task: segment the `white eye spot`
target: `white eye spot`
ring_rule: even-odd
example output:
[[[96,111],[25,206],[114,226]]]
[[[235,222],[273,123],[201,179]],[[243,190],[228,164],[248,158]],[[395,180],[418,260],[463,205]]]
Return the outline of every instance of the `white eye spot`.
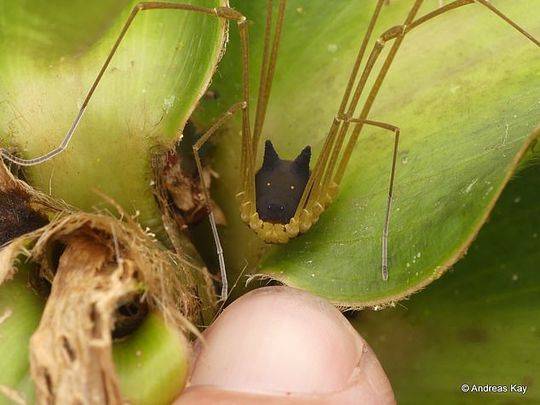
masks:
[[[267,182],[266,184],[267,186],[271,186],[271,182]]]
[[[291,190],[294,190],[295,188],[294,184],[293,186],[292,184],[290,187]]]

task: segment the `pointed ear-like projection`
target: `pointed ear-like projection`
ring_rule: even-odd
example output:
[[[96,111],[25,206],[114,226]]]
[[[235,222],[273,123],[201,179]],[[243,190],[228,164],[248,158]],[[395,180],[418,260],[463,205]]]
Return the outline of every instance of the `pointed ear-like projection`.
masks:
[[[280,159],[271,141],[270,140],[266,140],[265,145],[265,149],[263,161],[263,168],[268,168],[272,167],[280,161]]]
[[[309,167],[311,155],[311,148],[310,146],[306,146],[295,159],[294,162],[297,167],[300,171],[307,172],[309,173]]]

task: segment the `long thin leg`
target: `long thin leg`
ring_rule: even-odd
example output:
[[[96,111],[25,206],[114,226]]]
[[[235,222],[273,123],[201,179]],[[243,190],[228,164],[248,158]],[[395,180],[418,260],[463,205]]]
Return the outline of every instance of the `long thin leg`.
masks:
[[[486,7],[495,14],[531,41],[538,46],[540,46],[540,41],[508,17],[495,7],[488,1],[484,0],[457,0],[459,1],[454,1],[445,6],[444,6],[417,19],[406,29],[406,33],[421,24],[433,18],[450,10],[469,4],[478,3]]]
[[[304,205],[309,205],[311,201],[321,201],[323,193],[328,192],[336,164],[347,132],[351,123],[355,124],[354,129],[342,157],[336,174],[333,179],[334,184],[339,184],[363,125],[375,125],[394,131],[396,127],[372,121],[366,119],[377,94],[406,33],[424,22],[453,9],[476,2],[486,7],[538,46],[539,41],[485,0],[456,0],[436,10],[416,19],[414,19],[423,0],[416,0],[403,25],[390,28],[379,37],[367,61],[348,108],[346,108],[365,50],[365,46],[372,32],[372,28],[378,17],[383,0],[379,0],[358,55],[341,104],[332,125],[320,155],[299,206],[298,214]],[[355,119],[350,118],[354,113],[370,74],[385,44],[391,40],[395,40],[368,96],[359,118]],[[395,163],[399,133],[397,131],[393,159],[388,201],[382,240],[383,245],[382,254],[382,269],[383,279],[387,279],[388,275],[387,262],[387,245],[395,167]]]
[[[378,121],[365,120],[363,123],[369,125],[379,127],[394,132],[394,141],[389,186],[388,191],[384,225],[382,237],[381,262],[381,267],[382,277],[385,282],[388,278],[388,239],[391,211],[391,207],[393,199],[393,191],[396,168],[397,154],[400,134],[400,130],[398,127]],[[349,120],[355,123],[359,122],[358,118]]]
[[[355,127],[361,127],[365,121],[379,89],[404,38],[404,34],[406,27],[412,23],[423,1],[424,0],[415,0],[403,24],[403,25],[390,28],[378,38],[371,53],[370,54],[358,83],[351,102],[345,114],[345,117],[351,117],[354,113],[371,72],[385,44],[391,39],[395,40],[372,87],[378,91],[372,91],[368,97],[364,106],[363,112],[360,116],[361,121]],[[330,183],[347,132],[349,128],[349,123],[346,119],[340,128],[323,181],[323,188],[327,188]],[[340,164],[340,169],[348,149],[351,143],[350,138]],[[336,176],[334,180],[338,185],[341,179]]]
[[[360,93],[385,43],[394,38],[393,45],[378,75],[359,116],[360,122],[356,124],[350,137],[335,175],[334,181],[339,184],[343,178],[344,172],[360,133],[366,119],[369,113],[386,75],[401,44],[405,35],[413,29],[437,16],[454,9],[470,4],[477,3],[484,6],[504,21],[510,25],[536,45],[540,47],[540,42],[524,29],[501,12],[491,4],[485,0],[456,0],[440,8],[417,19],[414,19],[418,8],[423,0],[416,0],[416,1],[404,24],[401,26],[394,27],[384,33],[377,42],[372,53],[373,59],[371,56],[367,63],[359,85]],[[416,12],[412,12],[416,6]]]
[[[262,113],[264,101],[264,94],[268,77],[268,68],[270,61],[270,56],[272,28],[273,8],[273,0],[267,0],[267,9],[264,40],[263,53],[261,64],[257,104],[255,115],[255,122],[253,131],[254,137],[258,137],[262,129]]]
[[[321,186],[320,181],[328,162],[333,159],[329,159],[330,152],[333,148],[336,134],[343,121],[336,118],[344,115],[355,82],[370,39],[379,16],[383,4],[388,4],[388,0],[378,0],[373,14],[367,29],[363,37],[361,45],[354,64],[336,117],[333,121],[319,157],[302,195],[296,214],[298,216],[308,197],[311,193],[312,199],[320,200]],[[339,147],[333,150],[339,150]],[[338,158],[333,156],[334,160]]]
[[[242,150],[241,157],[242,185],[249,195],[254,195],[253,178],[254,176],[251,133],[249,119],[249,74],[248,35],[247,20],[242,14],[233,9],[227,7],[207,8],[187,4],[160,2],[143,2],[136,5],[132,10],[106,59],[86,96],[78,113],[68,132],[58,147],[44,155],[31,159],[22,159],[14,156],[4,149],[0,149],[1,155],[14,163],[25,166],[35,165],[46,162],[64,151],[67,147],[94,93],[118,48],[133,21],[140,11],[160,9],[166,9],[190,11],[237,22],[241,43],[242,61],[243,101],[235,105],[225,114],[225,119],[241,107],[243,113],[242,117]],[[210,209],[209,216],[218,256],[222,281],[222,298],[226,298],[228,288],[224,258],[214,216]],[[205,184],[197,148],[196,159],[200,177],[205,191],[206,202],[209,206],[209,196]],[[206,139],[216,130],[211,128],[207,133]]]
[[[209,218],[218,256],[221,278],[222,282],[221,299],[224,303],[227,300],[228,286],[226,270],[223,252],[213,212],[211,207],[209,191],[204,178],[202,165],[199,153],[200,149],[216,131],[219,128],[233,116],[233,114],[240,110],[244,110],[247,106],[246,102],[243,101],[235,104],[218,119],[193,146],[193,150],[197,168],[202,188],[204,193],[206,206],[209,213]],[[246,151],[242,150],[242,154]]]
[[[43,163],[51,159],[64,151],[68,146],[100,81],[133,21],[140,11],[160,9],[168,9],[190,11],[205,14],[216,17],[236,21],[238,24],[242,40],[243,50],[242,54],[244,78],[244,99],[247,103],[249,99],[249,91],[247,85],[247,59],[248,61],[247,49],[244,45],[247,41],[247,29],[246,20],[244,16],[233,9],[226,7],[209,8],[196,6],[188,4],[160,2],[143,2],[137,4],[132,10],[106,59],[88,92],[82,104],[76,117],[64,138],[58,147],[43,155],[32,159],[22,159],[9,153],[6,149],[0,149],[1,156],[14,163],[23,166],[30,166]],[[244,135],[249,138],[249,112],[247,107],[244,114],[248,118],[244,118],[244,129],[247,125],[248,130]]]
[[[270,49],[270,35],[272,19],[272,0],[268,0],[268,11],[266,23],[265,36],[262,65],[261,70],[261,76],[253,135],[253,153],[255,159],[261,133],[265,118],[276,65],[285,13],[285,9],[287,0],[280,0],[279,4],[276,25],[271,50]]]

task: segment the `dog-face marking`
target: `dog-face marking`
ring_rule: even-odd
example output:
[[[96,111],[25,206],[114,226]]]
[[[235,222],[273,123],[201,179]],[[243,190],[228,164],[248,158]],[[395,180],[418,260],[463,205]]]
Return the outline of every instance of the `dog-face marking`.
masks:
[[[285,160],[280,158],[271,142],[268,139],[265,144],[265,150],[262,166],[255,176],[256,192],[256,209],[261,220],[273,223],[287,224],[295,213],[310,175],[309,165],[311,156],[311,150],[310,146],[305,147],[294,160]]]

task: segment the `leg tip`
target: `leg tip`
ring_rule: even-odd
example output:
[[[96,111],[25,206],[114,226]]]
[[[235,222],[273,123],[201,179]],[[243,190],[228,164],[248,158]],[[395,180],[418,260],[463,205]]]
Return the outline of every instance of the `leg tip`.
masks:
[[[223,303],[221,304],[225,304],[228,298],[228,292],[226,288],[222,288],[221,292],[220,301]]]
[[[388,279],[388,269],[386,265],[383,265],[382,268],[382,277],[383,281],[387,281]]]

